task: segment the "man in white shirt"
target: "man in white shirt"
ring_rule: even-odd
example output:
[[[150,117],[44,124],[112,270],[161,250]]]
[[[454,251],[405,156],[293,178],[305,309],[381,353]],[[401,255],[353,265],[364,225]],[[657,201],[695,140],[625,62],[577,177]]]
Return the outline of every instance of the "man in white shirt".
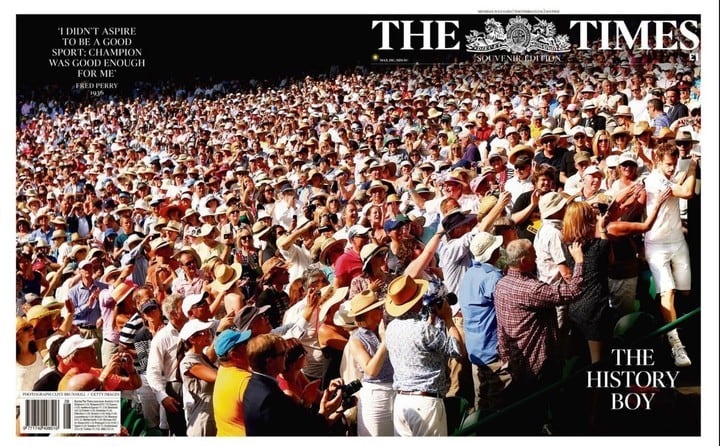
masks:
[[[291,283],[297,278],[301,276],[306,268],[312,263],[312,257],[310,253],[310,249],[313,243],[313,232],[317,225],[313,220],[307,220],[305,223],[296,229],[280,237],[277,241],[277,247],[282,255],[290,265],[288,269],[289,273],[289,283]],[[302,238],[301,246],[295,243],[298,238]]]
[[[676,291],[687,300],[691,287],[691,278],[689,249],[683,233],[679,203],[680,199],[691,199],[694,195],[697,163],[691,159],[683,179],[678,179],[675,175],[679,153],[677,148],[673,142],[661,146],[655,150],[656,160],[655,169],[645,178],[646,209],[649,214],[664,192],[669,188],[673,194],[661,207],[654,225],[645,235],[645,253],[657,290],[660,294],[661,311],[665,324],[674,321],[677,317],[674,300]],[[678,336],[677,329],[667,332],[668,339],[676,367],[686,367],[692,364]]]
[[[183,297],[177,293],[167,296],[162,305],[163,314],[170,322],[157,332],[151,341],[146,374],[149,385],[155,393],[157,400],[161,404],[160,429],[169,429],[171,434],[177,436],[186,436],[186,423],[182,400],[182,381],[178,380],[176,371],[179,364],[177,360],[177,347],[180,339],[179,332],[187,321],[187,317],[182,310]]]

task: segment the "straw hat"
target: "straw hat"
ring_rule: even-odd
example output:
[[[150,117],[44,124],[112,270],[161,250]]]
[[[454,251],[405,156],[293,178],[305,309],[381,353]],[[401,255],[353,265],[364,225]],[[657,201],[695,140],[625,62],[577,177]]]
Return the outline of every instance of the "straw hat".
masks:
[[[320,253],[319,258],[320,262],[327,265],[328,258],[327,260],[328,255],[332,250],[337,248],[344,249],[344,248],[348,240],[344,239],[337,240],[332,237],[330,237],[322,242],[320,249]]]
[[[136,288],[132,282],[125,281],[121,283],[116,287],[114,289],[111,295],[115,301],[117,305],[118,305],[128,297],[134,290]]]
[[[348,314],[349,317],[356,317],[359,315],[364,314],[376,308],[378,308],[384,305],[384,301],[379,299],[373,290],[365,290],[360,293],[355,295],[350,302],[350,311]]]
[[[231,265],[229,265],[222,263],[215,266],[213,272],[215,279],[211,284],[212,289],[216,291],[226,291],[242,276],[242,265],[236,262]]]
[[[349,287],[336,288],[331,284],[320,289],[321,297],[321,301],[319,313],[319,321],[324,321],[330,309],[336,304],[345,300],[349,291]]]
[[[418,301],[420,301],[427,290],[429,285],[429,281],[418,279],[412,279],[410,276],[404,275],[395,279],[388,285],[387,294],[385,301],[386,310],[389,315],[395,317],[399,317],[403,315],[413,308]]]
[[[532,159],[535,155],[534,149],[527,145],[522,144],[518,144],[512,149],[509,155],[508,159],[510,163],[514,165],[518,157],[523,154],[528,156]]]

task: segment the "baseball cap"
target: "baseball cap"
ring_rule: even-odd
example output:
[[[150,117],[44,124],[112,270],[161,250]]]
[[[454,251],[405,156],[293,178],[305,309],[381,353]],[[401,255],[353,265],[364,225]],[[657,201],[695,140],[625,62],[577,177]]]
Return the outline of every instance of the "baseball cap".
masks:
[[[189,294],[184,297],[182,304],[182,310],[185,315],[189,317],[189,312],[192,306],[200,302],[210,294],[207,291],[202,293],[196,294]]]
[[[366,234],[371,230],[369,229],[371,228],[360,225],[354,225],[349,229],[348,234],[348,239],[351,239],[356,236],[361,236]]]
[[[583,177],[585,177],[589,175],[598,174],[602,176],[604,176],[602,172],[597,166],[593,165],[586,169],[583,175]]]
[[[390,219],[384,223],[383,227],[386,232],[391,231],[397,229],[402,226],[405,222],[397,219]]]
[[[229,329],[221,332],[215,340],[214,345],[216,354],[221,357],[224,356],[237,345],[247,341],[251,336],[252,332],[248,330],[244,331],[240,331]]]
[[[78,350],[90,347],[95,344],[95,339],[86,339],[77,334],[67,338],[58,351],[58,355],[64,359],[68,357]]]
[[[637,160],[637,156],[633,153],[629,151],[627,151],[620,154],[618,160],[618,165],[621,165],[626,162],[631,162],[635,164],[636,165],[638,164]]]
[[[179,336],[183,341],[187,341],[191,336],[200,331],[208,329],[212,324],[210,321],[206,322],[201,321],[198,319],[191,319],[185,323],[180,331]]]
[[[158,302],[154,299],[149,299],[141,305],[140,312],[144,313],[149,310],[155,308],[159,308],[159,306]]]

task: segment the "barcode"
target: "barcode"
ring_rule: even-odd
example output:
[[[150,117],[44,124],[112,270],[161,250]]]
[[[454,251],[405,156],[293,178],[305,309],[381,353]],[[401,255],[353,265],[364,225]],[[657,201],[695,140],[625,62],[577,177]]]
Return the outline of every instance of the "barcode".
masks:
[[[25,400],[25,420],[24,425],[28,428],[59,429],[59,400]]]
[[[41,434],[85,434],[89,435],[100,434],[118,434],[121,423],[120,415],[120,392],[20,392],[19,397],[20,419],[20,433]]]

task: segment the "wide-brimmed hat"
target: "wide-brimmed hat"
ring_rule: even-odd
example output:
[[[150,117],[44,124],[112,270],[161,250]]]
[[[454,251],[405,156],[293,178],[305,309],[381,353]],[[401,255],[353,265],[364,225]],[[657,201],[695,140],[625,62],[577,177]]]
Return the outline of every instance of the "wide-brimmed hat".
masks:
[[[17,315],[16,320],[16,333],[23,329],[24,328],[29,326],[32,327],[32,325],[28,320],[23,317]]]
[[[129,281],[125,281],[117,285],[113,290],[111,294],[117,305],[118,305],[123,301],[133,292],[136,287],[133,283]]]
[[[499,121],[503,121],[508,122],[509,120],[509,115],[504,112],[500,112],[496,114],[495,114],[492,119],[492,123],[495,123]]]
[[[212,289],[216,291],[225,291],[231,287],[242,275],[242,264],[236,262],[231,265],[221,263],[215,266],[213,273],[216,279],[211,284]]]
[[[61,301],[59,301],[53,296],[46,296],[41,300],[41,305],[47,308],[52,311],[53,310],[61,310],[65,307],[65,303]]]
[[[556,192],[548,192],[541,197],[539,201],[539,208],[541,216],[544,219],[555,214],[566,206],[567,202],[566,198],[560,194]]]
[[[632,129],[632,134],[635,136],[639,136],[647,132],[652,133],[654,132],[654,127],[651,127],[647,121],[641,121],[634,123]]]
[[[35,319],[41,319],[47,317],[53,316],[59,314],[61,310],[57,309],[52,310],[42,305],[33,305],[26,313],[26,317],[28,321]]]
[[[383,306],[385,302],[383,300],[379,300],[378,297],[374,291],[368,289],[363,291],[360,293],[355,295],[350,301],[350,311],[348,314],[349,317],[356,317],[359,315],[364,314],[376,308]]]
[[[538,138],[538,141],[542,141],[546,139],[550,139],[557,140],[558,136],[554,134],[553,133],[550,129],[544,128],[541,132]]]
[[[320,251],[319,258],[320,262],[327,265],[327,257],[329,253],[333,250],[338,248],[343,249],[347,242],[346,238],[337,240],[333,237],[329,237],[323,241],[320,247]]]
[[[184,213],[184,214],[181,218],[181,220],[185,220],[189,217],[193,215],[195,215],[199,216],[199,214],[195,209],[191,208],[187,208]]]
[[[74,245],[70,252],[69,257],[73,259],[77,256],[77,254],[83,251],[87,253],[89,251],[89,247],[86,245],[76,245],[75,247]],[[90,258],[90,256],[87,257]]]
[[[323,321],[327,315],[332,306],[345,300],[349,291],[349,287],[344,287],[336,288],[331,284],[320,289],[321,296],[320,298],[319,321]]]
[[[181,226],[180,222],[174,220],[170,220],[169,222],[168,220],[165,226],[165,230],[175,232],[179,234],[181,231]]]
[[[164,247],[170,246],[169,242],[166,239],[159,237],[155,239],[150,243],[150,245],[151,251],[155,252],[156,251],[163,248]]]
[[[201,226],[199,231],[197,235],[199,237],[206,237],[210,235],[216,228],[216,226],[211,224],[206,223]]]
[[[505,148],[500,146],[499,146],[492,148],[488,154],[488,163],[492,158],[499,157],[503,160],[503,163],[507,163],[508,159],[507,153]]]
[[[376,255],[385,253],[389,249],[387,245],[378,245],[374,243],[370,243],[362,247],[360,254],[360,257],[363,264],[362,266],[362,270],[365,271],[369,265],[372,258]]]
[[[527,145],[523,144],[519,144],[513,147],[508,157],[509,162],[514,165],[517,159],[521,155],[525,155],[531,158],[531,159],[535,156],[535,152],[533,148]]]
[[[655,136],[651,137],[657,141],[674,141],[676,136],[675,132],[671,130],[667,127],[662,127],[659,132],[657,136]]]
[[[253,235],[260,239],[264,236],[269,233],[272,228],[272,225],[268,225],[263,221],[256,221],[252,227],[252,231]]]
[[[457,171],[452,171],[444,178],[444,182],[455,182],[460,184],[464,187],[462,188],[465,189],[469,187],[468,183],[463,176],[461,172]]]
[[[285,268],[286,264],[282,258],[278,257],[271,257],[263,263],[261,268],[263,273],[261,280],[267,280],[270,276],[272,272],[275,268]]]
[[[480,232],[472,238],[470,245],[470,250],[477,262],[485,263],[489,261],[492,256],[493,252],[503,244],[503,237],[500,235],[495,236],[486,232]]]
[[[367,193],[372,193],[370,192],[374,189],[381,189],[386,192],[387,192],[388,188],[385,184],[378,180],[373,180],[367,189]]]
[[[186,253],[191,254],[195,260],[198,267],[198,268],[202,265],[202,261],[200,257],[196,251],[190,246],[183,246],[178,252],[173,255],[174,259],[179,259],[181,255],[181,254]]]
[[[113,265],[110,265],[105,268],[104,273],[100,280],[103,282],[108,284],[115,280],[121,273],[122,271],[121,269]]]
[[[616,117],[623,117],[628,116],[632,118],[633,114],[629,106],[625,105],[619,105],[617,108],[616,113],[613,115]]]
[[[354,317],[349,316],[351,309],[351,301],[347,300],[342,302],[338,309],[335,313],[333,317],[333,322],[336,326],[351,330],[357,327]]]
[[[442,222],[442,226],[446,233],[449,232],[458,227],[472,222],[475,222],[477,218],[476,214],[466,214],[458,209],[454,211],[449,213],[443,218]]]
[[[235,317],[233,322],[236,329],[241,331],[245,330],[249,330],[249,328],[254,319],[265,312],[272,307],[269,305],[258,307],[251,305],[247,305],[238,311],[238,313]]]
[[[692,134],[688,131],[682,131],[677,134],[674,140],[676,143],[681,142],[688,142],[692,144],[697,144],[699,141],[693,138]]]
[[[630,132],[623,126],[618,126],[613,129],[613,130],[611,134],[611,137],[615,137],[619,135],[625,135],[629,136]]]
[[[408,312],[423,296],[427,290],[429,285],[428,281],[420,279],[414,279],[407,275],[403,275],[395,279],[388,285],[387,292],[387,296],[385,300],[385,309],[390,316],[399,317]]]
[[[415,192],[418,194],[429,194],[429,197],[426,199],[431,199],[435,197],[435,193],[434,191],[429,189],[426,184],[420,184],[415,188]]]

